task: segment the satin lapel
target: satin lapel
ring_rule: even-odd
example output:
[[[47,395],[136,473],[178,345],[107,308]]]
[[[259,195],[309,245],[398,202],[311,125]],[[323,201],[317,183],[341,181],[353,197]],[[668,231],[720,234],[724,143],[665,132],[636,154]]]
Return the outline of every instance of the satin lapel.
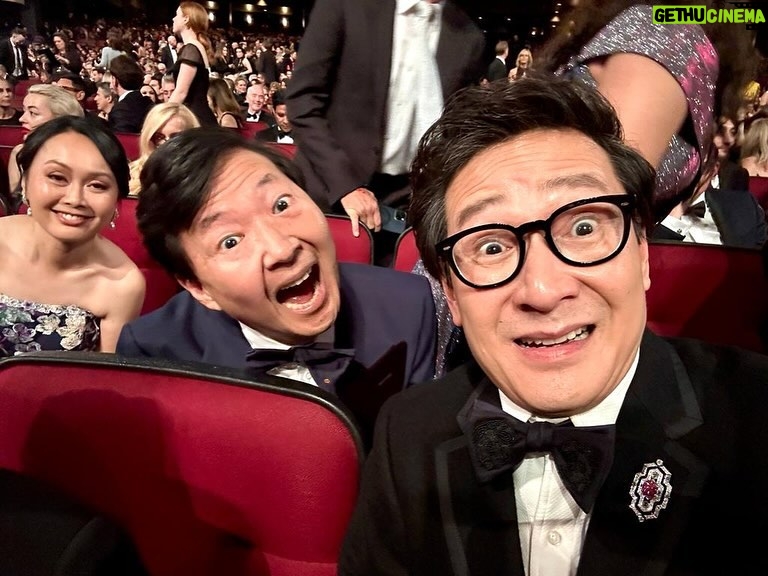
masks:
[[[578,571],[579,575],[602,573],[608,574],[639,575],[663,574],[688,522],[692,507],[702,490],[709,471],[708,467],[685,447],[685,437],[695,431],[702,423],[702,416],[688,375],[679,357],[670,344],[647,331],[641,346],[639,364],[617,421],[616,452],[612,469],[600,493],[592,515]],[[664,465],[671,473],[671,492],[667,508],[659,511],[659,517],[641,522],[630,508],[630,490],[636,473],[642,472],[644,464],[655,462],[662,459]]]
[[[222,312],[214,311],[206,311],[205,317],[205,347],[202,353],[201,361],[208,363],[237,367],[246,367],[246,357],[251,349],[236,320]]]
[[[709,188],[705,193],[705,200],[712,215],[712,217],[720,233],[723,244],[730,245],[735,243],[738,244],[738,239],[733,238],[734,227],[728,217],[728,213],[721,201],[723,198],[722,194],[727,194],[727,192],[716,191]]]
[[[466,437],[462,435],[446,441],[437,446],[435,453],[436,482],[443,530],[454,576],[464,576],[488,574],[504,574],[510,576],[524,576],[518,529],[513,478],[512,472],[501,475],[489,484],[479,484],[476,478],[469,451]],[[468,379],[475,386],[485,377],[480,369],[468,369]]]
[[[374,112],[380,120],[380,128],[384,130],[387,96],[388,98],[390,76],[392,63],[392,53],[395,12],[395,0],[374,0],[366,2],[368,6],[367,14],[368,20],[368,28],[375,36],[374,41],[370,44],[376,48],[370,51],[374,58],[370,65],[374,67],[374,77],[375,85],[374,94],[376,98]]]

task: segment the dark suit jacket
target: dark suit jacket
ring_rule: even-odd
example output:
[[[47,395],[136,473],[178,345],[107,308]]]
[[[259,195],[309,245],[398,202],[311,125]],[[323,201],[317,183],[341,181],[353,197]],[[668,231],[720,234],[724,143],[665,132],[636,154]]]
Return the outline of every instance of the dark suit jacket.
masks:
[[[403,340],[407,345],[405,383],[429,380],[434,375],[436,322],[433,301],[428,284],[424,278],[379,267],[350,264],[340,264],[341,308],[335,324],[335,348],[354,348],[354,359],[368,368],[395,344]],[[188,292],[184,291],[172,299],[163,307],[130,323],[123,328],[117,346],[117,352],[129,356],[158,357],[189,362],[200,362],[236,368],[249,368],[246,356],[251,349],[236,320],[222,312],[210,310],[197,302]]]
[[[765,214],[752,194],[745,189],[741,190],[716,190],[709,188],[705,193],[705,199],[720,234],[723,245],[747,248],[761,248],[768,237],[768,231]],[[682,241],[684,237],[663,225],[657,225],[652,234],[653,240],[673,240]]]
[[[368,185],[372,176],[380,167],[385,127],[386,105],[390,73],[395,0],[317,0],[301,43],[301,53],[287,89],[287,109],[296,134],[299,152],[295,160],[304,173],[308,192],[324,209],[330,208],[344,196],[360,186]],[[447,0],[442,11],[441,30],[437,53],[437,61],[445,97],[479,79],[485,68],[482,58],[485,42],[483,35],[474,24],[452,1]]]
[[[160,51],[159,54],[159,58],[160,62],[164,63],[168,72],[174,67],[175,63],[172,56],[169,46],[165,45]],[[178,49],[176,52],[178,58]]]
[[[4,66],[9,76],[12,75],[15,68],[15,58],[10,39],[10,37],[0,41],[0,64]],[[22,46],[21,50],[23,62],[23,74],[17,77],[17,79],[28,79],[28,68],[34,68],[33,63],[28,59],[26,46]]]
[[[278,81],[278,74],[275,54],[270,50],[264,50],[259,58],[257,69],[264,75],[265,83],[267,87],[273,82]]]
[[[646,332],[641,347],[638,367],[617,419],[615,460],[593,508],[577,575],[762,574],[768,570],[768,557],[764,552],[764,535],[768,529],[768,493],[765,489],[768,461],[764,448],[768,435],[763,413],[768,402],[768,357],[730,348],[720,348],[689,340],[668,341]],[[441,379],[398,394],[383,407],[377,425],[374,448],[365,468],[360,498],[341,554],[339,574],[344,576],[407,575],[475,576],[496,575],[523,576],[512,470],[485,485],[477,483],[465,439],[456,422],[457,414],[484,375],[475,365],[466,365]],[[640,523],[629,507],[634,476],[659,458],[671,473],[669,505],[656,518]]]
[[[491,63],[488,68],[487,77],[488,81],[491,82],[503,79],[507,79],[507,72],[506,65],[496,56]]]
[[[718,172],[719,180],[719,186],[720,190],[748,190],[749,180],[749,174],[747,170],[743,168],[737,163],[726,159],[722,161]]]
[[[0,574],[7,576],[123,576],[145,574],[130,542],[116,527],[105,519],[86,510],[40,482],[6,470],[0,470]]]
[[[153,104],[149,98],[142,96],[140,92],[138,90],[129,92],[121,101],[116,102],[109,114],[108,119],[109,126],[116,132],[136,133],[140,133],[146,115]]]

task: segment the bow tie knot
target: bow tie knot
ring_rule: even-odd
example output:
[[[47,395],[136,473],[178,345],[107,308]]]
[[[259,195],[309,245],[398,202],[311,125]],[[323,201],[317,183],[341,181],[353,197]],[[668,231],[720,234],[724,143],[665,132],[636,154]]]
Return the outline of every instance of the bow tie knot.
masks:
[[[335,348],[329,343],[314,343],[308,345],[292,347],[286,350],[268,349],[254,349],[247,354],[246,359],[250,366],[266,371],[292,363],[298,363],[307,367],[318,385],[327,378],[330,382],[335,382],[349,367],[354,357],[354,349],[343,349]]]
[[[706,211],[706,203],[702,201],[697,203],[693,205],[689,205],[685,210],[683,214],[691,216],[695,216],[699,218],[704,218]]]
[[[497,388],[486,380],[471,397],[456,419],[469,442],[469,448],[477,478],[482,483],[489,482],[506,471],[514,471],[528,454],[546,452],[550,453],[563,483],[581,509],[586,512],[590,511],[612,464],[615,433],[615,426],[574,427],[570,420],[557,424],[546,422],[521,422],[503,411],[499,405]]]

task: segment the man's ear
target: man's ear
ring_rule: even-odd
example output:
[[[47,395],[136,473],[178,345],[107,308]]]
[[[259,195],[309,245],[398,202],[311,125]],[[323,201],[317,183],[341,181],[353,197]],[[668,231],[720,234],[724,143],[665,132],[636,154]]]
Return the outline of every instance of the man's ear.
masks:
[[[199,281],[195,279],[183,279],[177,276],[176,278],[177,282],[195,298],[199,302],[204,306],[212,310],[221,310],[221,308],[213,297]]]
[[[647,293],[651,285],[649,255],[648,239],[644,235],[639,238],[639,247],[641,262],[641,271],[644,289]]]
[[[461,326],[461,314],[457,303],[455,297],[453,286],[454,279],[450,277],[451,272],[447,272],[441,281],[441,285],[446,298],[446,301],[452,316],[453,323],[457,326]]]

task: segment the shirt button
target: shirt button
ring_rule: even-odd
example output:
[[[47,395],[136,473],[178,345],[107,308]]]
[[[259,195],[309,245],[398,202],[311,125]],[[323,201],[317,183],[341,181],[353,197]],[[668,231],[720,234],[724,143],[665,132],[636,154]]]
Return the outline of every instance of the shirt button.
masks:
[[[555,546],[559,545],[562,539],[561,535],[557,531],[553,530],[548,533],[547,537],[548,541],[551,545]]]
[[[331,383],[331,380],[328,378],[324,378],[323,382],[325,383],[323,384],[327,384],[326,385]]]

